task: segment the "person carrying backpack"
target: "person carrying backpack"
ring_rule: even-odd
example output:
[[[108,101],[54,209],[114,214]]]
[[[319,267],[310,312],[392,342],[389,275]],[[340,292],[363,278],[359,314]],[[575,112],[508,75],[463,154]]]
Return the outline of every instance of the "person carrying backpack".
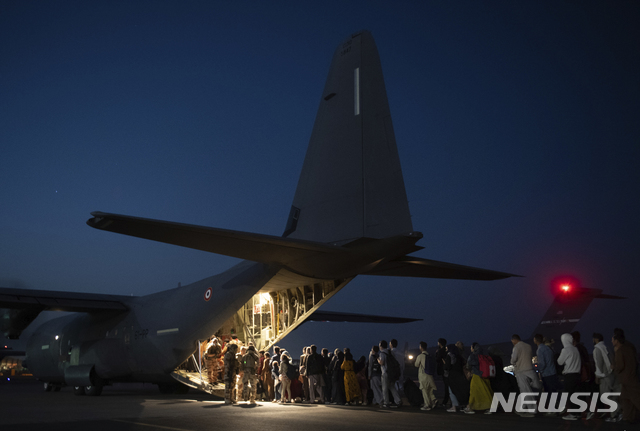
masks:
[[[293,366],[290,362],[290,358],[286,355],[281,356],[280,378],[282,385],[282,391],[280,403],[294,402],[291,396],[291,377],[295,376]]]
[[[424,401],[421,410],[431,410],[436,405],[436,399],[433,394],[436,388],[433,376],[435,372],[435,362],[432,356],[427,351],[427,343],[422,341],[420,343],[420,348],[421,352],[416,359],[415,365],[418,369],[418,378]]]
[[[368,370],[368,374],[370,381],[370,386],[373,393],[373,404],[383,405],[383,400],[381,382],[381,367],[378,361],[379,355],[379,346],[373,346],[369,356]]]
[[[382,380],[383,403],[382,407],[387,408],[391,407],[396,408],[402,404],[400,397],[394,383],[399,377],[399,365],[388,348],[387,340],[382,340],[379,344],[380,352],[378,361],[381,366]],[[389,397],[389,391],[391,391],[395,404],[390,406]]]
[[[488,363],[489,361],[493,362],[490,358],[485,356],[482,348],[479,344],[474,342],[471,347],[471,354],[468,359],[467,365],[471,370],[473,374],[470,384],[470,391],[469,404],[463,411],[468,414],[473,414],[475,410],[486,410],[484,414],[491,414],[490,409],[493,397],[493,392],[488,378],[495,377],[495,364],[493,367],[493,376],[491,376],[491,369]]]
[[[390,351],[396,360],[399,366],[399,375],[397,379],[395,384],[401,397],[405,396],[404,391],[404,374],[405,360],[405,356],[404,352],[398,349],[398,341],[395,339],[391,339],[389,343]]]
[[[255,400],[257,389],[257,380],[256,370],[258,365],[259,359],[258,355],[255,350],[255,346],[249,346],[247,352],[242,357],[242,368],[244,372],[242,376],[243,397],[246,401],[247,397],[246,391],[249,391],[249,386],[246,384],[250,384],[249,405],[250,404],[255,404]]]
[[[537,362],[536,366],[538,374],[542,380],[544,391],[548,394],[549,404],[551,406],[551,394],[555,393],[558,394],[563,390],[557,373],[556,364],[554,357],[554,353],[551,348],[544,343],[544,338],[542,334],[536,334],[533,339],[534,342],[537,346],[536,354]],[[554,416],[558,413],[552,412],[547,412],[546,415],[550,416]]]
[[[228,344],[227,350],[224,356],[224,362],[225,368],[224,372],[225,392],[225,404],[230,404],[235,401],[232,394],[236,382],[237,368],[236,354],[237,348],[237,344]]]

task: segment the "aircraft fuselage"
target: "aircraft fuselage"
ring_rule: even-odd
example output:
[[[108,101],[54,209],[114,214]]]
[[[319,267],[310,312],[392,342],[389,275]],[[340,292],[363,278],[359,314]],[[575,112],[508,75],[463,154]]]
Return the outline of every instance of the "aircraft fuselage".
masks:
[[[130,310],[114,314],[110,312],[88,314],[78,313],[48,321],[36,330],[27,345],[28,368],[41,380],[53,383],[69,383],[71,372],[81,372],[89,382],[97,376],[104,380],[127,380],[153,382],[172,381],[168,374],[188,358],[196,349],[197,341],[208,338],[267,282],[273,276],[275,269],[262,264],[244,262],[223,273],[186,286],[143,297],[135,297],[126,303]],[[93,378],[90,370],[89,366],[93,366]]]

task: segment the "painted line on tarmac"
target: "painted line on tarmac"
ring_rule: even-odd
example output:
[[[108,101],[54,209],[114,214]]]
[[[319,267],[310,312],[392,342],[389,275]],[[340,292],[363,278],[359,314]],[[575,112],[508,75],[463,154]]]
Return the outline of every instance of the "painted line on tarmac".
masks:
[[[177,431],[193,431],[191,430],[187,430],[179,428],[176,428],[164,426],[149,424],[139,422],[129,421],[122,420],[112,419],[112,421],[130,424],[137,425],[152,427]]]

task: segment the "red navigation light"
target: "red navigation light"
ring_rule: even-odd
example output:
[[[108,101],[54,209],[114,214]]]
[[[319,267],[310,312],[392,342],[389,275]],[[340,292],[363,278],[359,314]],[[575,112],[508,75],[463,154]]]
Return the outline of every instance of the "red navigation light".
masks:
[[[551,292],[554,297],[560,295],[563,297],[568,298],[574,296],[580,292],[581,286],[581,282],[576,277],[569,275],[561,275],[551,280],[550,287]]]

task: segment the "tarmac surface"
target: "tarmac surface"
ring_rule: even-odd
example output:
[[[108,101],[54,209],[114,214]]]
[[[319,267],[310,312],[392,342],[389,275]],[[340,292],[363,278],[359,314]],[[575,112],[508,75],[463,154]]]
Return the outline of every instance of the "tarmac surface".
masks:
[[[309,430],[313,429],[332,430],[484,430],[535,431],[562,430],[627,430],[629,426],[607,423],[598,419],[587,421],[565,421],[558,417],[523,418],[514,414],[472,415],[447,413],[444,409],[422,411],[417,407],[403,406],[398,409],[382,409],[374,407],[297,404],[280,405],[268,402],[259,402],[253,407],[245,403],[227,405],[207,394],[195,391],[182,395],[161,395],[156,386],[149,384],[117,384],[105,388],[100,397],[75,396],[69,386],[58,392],[44,392],[42,384],[34,380],[16,379],[8,382],[5,377],[0,383],[0,431],[59,430],[81,430],[85,431],[120,430],[142,431],[159,430],[190,431],[210,429],[246,429],[266,431]]]

